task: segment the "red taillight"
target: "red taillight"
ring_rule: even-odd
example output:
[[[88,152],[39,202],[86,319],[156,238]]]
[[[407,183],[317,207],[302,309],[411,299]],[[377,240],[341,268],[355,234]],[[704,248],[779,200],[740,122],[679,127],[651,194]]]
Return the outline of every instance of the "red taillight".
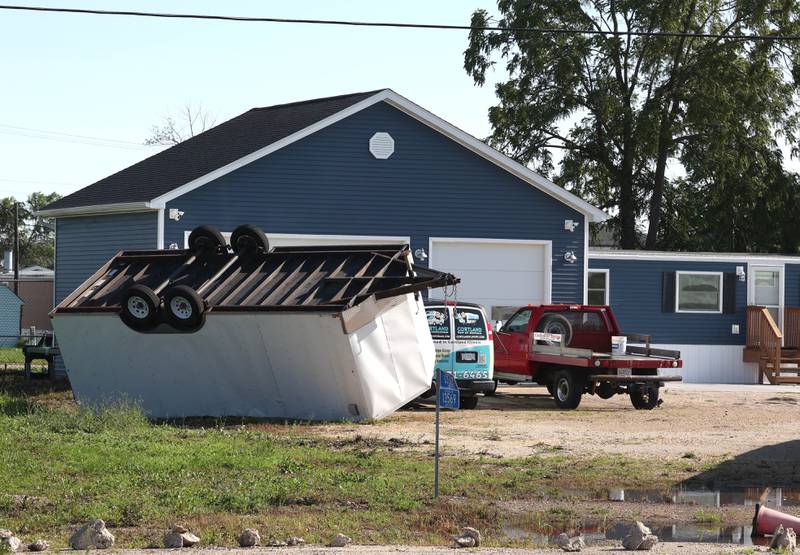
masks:
[[[492,341],[493,339],[493,333],[491,325],[491,324],[487,319],[486,323],[487,333],[488,340]]]

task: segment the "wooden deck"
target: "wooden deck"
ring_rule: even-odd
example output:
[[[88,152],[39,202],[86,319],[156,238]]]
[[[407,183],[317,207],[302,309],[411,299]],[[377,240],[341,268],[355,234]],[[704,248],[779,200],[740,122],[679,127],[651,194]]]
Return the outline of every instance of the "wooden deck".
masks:
[[[747,317],[746,344],[743,354],[743,361],[748,362],[757,362],[759,366],[759,383],[762,383],[765,376],[770,384],[800,384],[800,307],[790,307],[784,308],[784,333],[782,333],[769,312],[765,307],[755,306],[747,306]]]

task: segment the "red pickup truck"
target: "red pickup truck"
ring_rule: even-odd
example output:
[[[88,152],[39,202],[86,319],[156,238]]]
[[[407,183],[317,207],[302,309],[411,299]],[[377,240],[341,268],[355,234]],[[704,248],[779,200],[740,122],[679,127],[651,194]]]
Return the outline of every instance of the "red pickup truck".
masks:
[[[621,333],[616,318],[609,306],[597,306],[552,304],[521,307],[494,333],[495,379],[510,384],[528,381],[546,385],[557,406],[566,409],[577,409],[584,393],[595,394],[606,400],[616,394],[628,394],[635,409],[652,409],[659,405],[659,389],[666,381],[680,381],[682,377],[674,375],[659,375],[659,368],[682,368],[679,351],[650,348],[651,337],[646,335]],[[624,353],[612,353],[612,336],[626,337],[628,342],[642,344],[639,346],[628,346]]]

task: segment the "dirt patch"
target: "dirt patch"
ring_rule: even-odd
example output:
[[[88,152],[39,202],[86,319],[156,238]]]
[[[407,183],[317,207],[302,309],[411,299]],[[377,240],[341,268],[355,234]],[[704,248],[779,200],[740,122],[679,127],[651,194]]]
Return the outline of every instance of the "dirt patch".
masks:
[[[797,399],[786,394],[776,395],[773,391],[711,392],[685,391],[667,388],[663,393],[664,405],[652,411],[634,410],[626,396],[617,396],[608,400],[586,395],[579,409],[574,411],[557,410],[545,389],[538,387],[501,387],[496,397],[481,398],[477,409],[442,413],[442,440],[446,454],[520,458],[559,451],[569,455],[619,454],[624,456],[683,458],[690,464],[711,459],[734,457],[776,443],[772,423],[795,422],[797,414]],[[355,436],[402,440],[401,448],[428,448],[434,436],[433,407],[417,403],[414,408],[400,411],[385,420],[372,424],[315,426],[307,431],[341,439]],[[781,428],[781,440],[788,445],[800,439],[800,426],[786,426]]]

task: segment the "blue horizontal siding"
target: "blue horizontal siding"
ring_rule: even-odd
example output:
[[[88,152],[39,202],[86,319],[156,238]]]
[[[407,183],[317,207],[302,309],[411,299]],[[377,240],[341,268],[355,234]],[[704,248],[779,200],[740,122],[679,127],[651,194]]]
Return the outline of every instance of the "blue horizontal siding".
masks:
[[[58,218],[56,222],[55,299],[56,304],[66,297],[120,250],[157,249],[157,211],[138,213],[62,218]]]
[[[139,213],[62,218],[56,220],[55,295],[55,304],[59,303],[71,293],[120,250],[157,249],[157,212],[143,212]],[[56,357],[54,373],[58,376],[63,376],[66,371],[61,357]]]
[[[5,347],[12,347],[17,345],[20,333],[21,321],[21,310],[23,302],[10,288],[4,285],[0,285],[0,346]]]
[[[747,282],[736,282],[736,314],[715,314],[662,312],[662,277],[664,272],[689,271],[702,271],[735,273],[737,266],[747,266],[747,262],[706,262],[671,260],[615,259],[589,258],[589,269],[609,269],[610,304],[623,331],[648,334],[658,343],[714,345],[745,345]],[[739,324],[741,332],[737,335],[731,333],[732,324]]]
[[[412,248],[429,248],[429,237],[532,239],[553,240],[553,300],[572,303],[583,299],[584,227],[572,232],[564,231],[564,219],[577,220],[586,226],[583,215],[389,105],[382,102],[167,203],[167,208],[177,208],[185,213],[179,222],[165,221],[165,242],[184,246],[184,232],[206,223],[228,231],[243,223],[257,224],[268,233],[410,236]],[[376,160],[368,151],[369,138],[378,131],[390,132],[395,141],[395,152],[388,160]],[[579,261],[567,265],[563,258],[565,250],[573,250]]]

